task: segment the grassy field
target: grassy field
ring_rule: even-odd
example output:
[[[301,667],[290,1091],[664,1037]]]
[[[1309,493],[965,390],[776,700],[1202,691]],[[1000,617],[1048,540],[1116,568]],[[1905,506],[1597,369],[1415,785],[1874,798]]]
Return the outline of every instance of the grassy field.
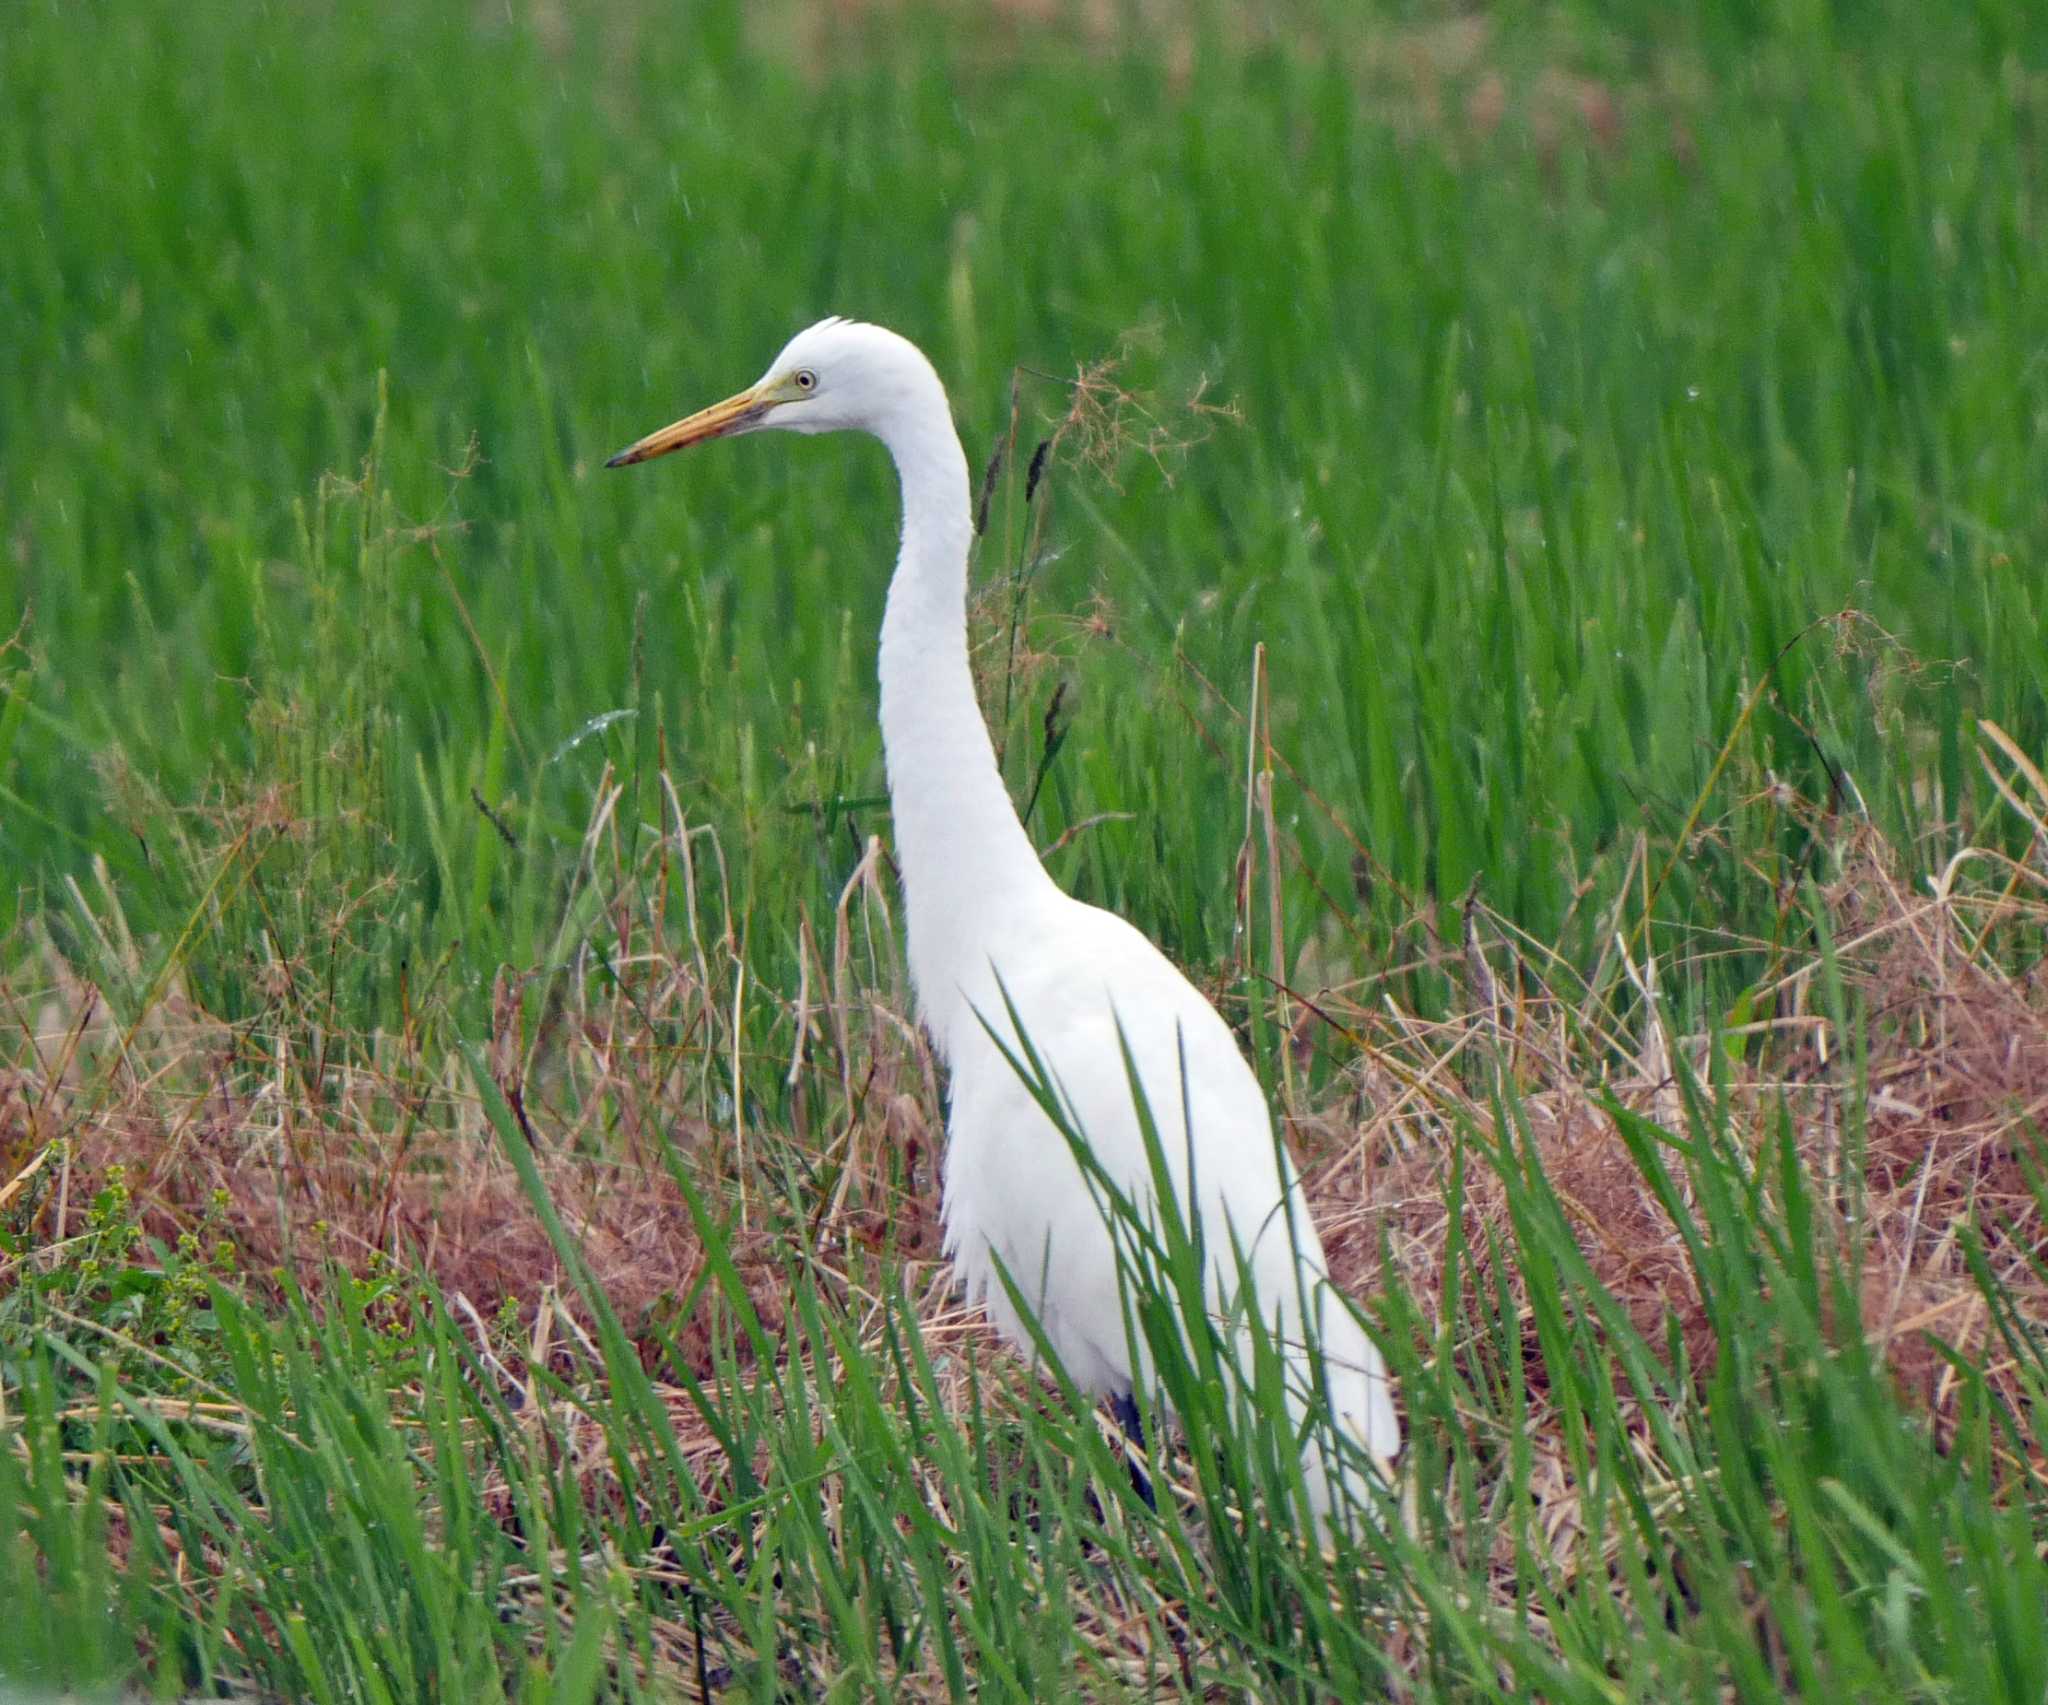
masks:
[[[166,7],[25,0],[0,31],[0,1013],[0,1685],[349,1700],[917,1696],[2040,1699],[2048,1685],[2048,1211],[2036,1143],[2048,1080],[2040,959],[2048,920],[2048,17],[2034,4],[1236,5],[439,6],[411,0]],[[753,378],[791,330],[833,311],[894,324],[932,352],[990,499],[976,575],[978,666],[1013,788],[1058,879],[1150,931],[1238,1021],[1308,1166],[1335,1260],[1383,1333],[1413,1435],[1397,1509],[1336,1558],[1299,1543],[1274,1450],[1222,1386],[1179,1366],[1160,1514],[1137,1505],[1088,1405],[1023,1372],[950,1301],[934,1233],[942,1099],[899,970],[871,661],[896,505],[880,451],[838,439],[717,447],[628,476],[600,469],[620,444]]]

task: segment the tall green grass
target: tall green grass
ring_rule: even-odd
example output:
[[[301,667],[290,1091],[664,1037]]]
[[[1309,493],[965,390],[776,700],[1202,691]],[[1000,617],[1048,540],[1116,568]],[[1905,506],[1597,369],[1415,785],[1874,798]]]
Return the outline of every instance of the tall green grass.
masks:
[[[881,826],[869,650],[893,539],[893,493],[877,451],[848,443],[726,446],[631,479],[597,470],[624,439],[752,376],[790,330],[829,310],[889,320],[934,352],[977,460],[1005,428],[1013,363],[1060,375],[1150,328],[1131,378],[1170,400],[1206,377],[1245,417],[1159,469],[1130,454],[1116,480],[1059,473],[1032,608],[1074,611],[1099,592],[1112,638],[1070,644],[1072,730],[1038,795],[1043,838],[1106,810],[1060,871],[1200,962],[1222,951],[1242,802],[1175,702],[1195,669],[1242,702],[1256,640],[1270,648],[1275,740],[1350,833],[1303,813],[1316,883],[1343,893],[1355,835],[1379,870],[1367,922],[1380,932],[1482,876],[1491,902],[1546,941],[1597,942],[1633,836],[1676,831],[1752,689],[1769,686],[1705,805],[1721,832],[1659,898],[1666,920],[1768,940],[1775,924],[1737,896],[1740,860],[1800,860],[1799,832],[1741,804],[1774,772],[1940,850],[1986,795],[1965,754],[1969,717],[1986,713],[2035,748],[2048,730],[2040,629],[2048,299],[2038,287],[2041,20],[2029,6],[1588,8],[1483,15],[1464,36],[1429,12],[1288,9],[1269,38],[1220,9],[1173,41],[1090,47],[1065,28],[805,22],[809,10],[522,14],[346,0],[319,8],[24,5],[0,57],[10,128],[0,200],[16,259],[1,273],[0,588],[28,626],[0,667],[0,840],[12,917],[50,916],[59,878],[103,857],[143,929],[175,936],[213,875],[191,810],[282,784],[344,886],[397,878],[353,972],[364,1019],[391,1014],[398,973],[455,946],[458,984],[546,957],[601,766],[620,766],[643,813],[658,750],[679,765],[692,810],[727,829],[763,970],[786,967],[796,902],[835,894],[864,828]],[[1006,748],[1025,792],[1052,682],[1014,695]],[[985,569],[1016,570],[1025,519],[1013,479]],[[1065,409],[1059,385],[1025,377],[1026,426]],[[1572,78],[1605,92],[1614,126],[1582,119]],[[1876,627],[1809,628],[1851,606]]]

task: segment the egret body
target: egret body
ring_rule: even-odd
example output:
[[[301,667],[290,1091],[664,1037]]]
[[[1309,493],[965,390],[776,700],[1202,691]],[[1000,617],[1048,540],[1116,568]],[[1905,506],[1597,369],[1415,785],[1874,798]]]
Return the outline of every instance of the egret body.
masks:
[[[1123,1054],[1129,1046],[1185,1218],[1200,1224],[1211,1259],[1210,1306],[1254,1309],[1290,1349],[1291,1421],[1316,1404],[1382,1463],[1398,1454],[1401,1434],[1380,1354],[1328,1283],[1323,1255],[1258,1082],[1218,1012],[1146,938],[1122,919],[1065,895],[1046,873],[1008,797],[974,690],[966,630],[967,565],[972,538],[969,471],[941,380],[916,346],[878,326],[828,319],[796,335],[750,389],[639,440],[607,465],[633,463],[714,438],[763,429],[870,432],[889,449],[902,486],[902,541],[879,638],[880,715],[913,982],[922,1019],[951,1077],[943,1188],[946,1249],[967,1291],[1027,1354],[1033,1342],[997,1273],[1000,1260],[1074,1379],[1095,1394],[1126,1396],[1148,1370],[1132,1366],[1111,1232],[1072,1151],[989,1031],[1018,1053],[1012,1010],[1102,1168],[1135,1203],[1152,1201],[1151,1173]],[[1312,1501],[1327,1512],[1340,1468],[1312,1441],[1302,1460]],[[1312,1392],[1302,1345],[1304,1299],[1324,1358],[1324,1387]],[[1257,1295],[1236,1297],[1246,1276]]]

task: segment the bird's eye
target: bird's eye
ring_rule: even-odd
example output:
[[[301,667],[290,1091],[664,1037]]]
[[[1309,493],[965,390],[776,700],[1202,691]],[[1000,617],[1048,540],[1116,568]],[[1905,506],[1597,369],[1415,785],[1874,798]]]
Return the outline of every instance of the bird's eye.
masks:
[[[794,382],[799,390],[807,393],[815,390],[818,382],[815,372],[808,369],[798,369],[794,375]]]

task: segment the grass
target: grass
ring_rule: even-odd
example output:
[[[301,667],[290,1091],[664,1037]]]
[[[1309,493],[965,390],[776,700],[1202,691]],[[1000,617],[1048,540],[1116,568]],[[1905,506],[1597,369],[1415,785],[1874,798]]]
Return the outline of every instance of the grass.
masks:
[[[2022,3],[1955,6],[1220,7],[1169,25],[1004,6],[472,11],[383,1],[161,9],[24,5],[0,45],[0,219],[21,236],[0,287],[0,869],[0,1594],[0,1682],[350,1698],[997,1695],[2040,1697],[2040,999],[2048,292],[2039,289],[2048,27]],[[877,453],[840,442],[728,446],[632,478],[599,471],[612,448],[752,378],[790,330],[828,311],[893,322],[934,353],[977,466],[999,454],[977,574],[983,698],[1057,877],[1141,924],[1219,995],[1293,1123],[1333,1250],[1402,1374],[1411,1512],[1332,1562],[1240,1514],[1279,1464],[1189,1368],[1158,1519],[1134,1505],[1095,1416],[989,1347],[949,1301],[933,1228],[940,1099],[896,967],[871,663],[895,504]]]

